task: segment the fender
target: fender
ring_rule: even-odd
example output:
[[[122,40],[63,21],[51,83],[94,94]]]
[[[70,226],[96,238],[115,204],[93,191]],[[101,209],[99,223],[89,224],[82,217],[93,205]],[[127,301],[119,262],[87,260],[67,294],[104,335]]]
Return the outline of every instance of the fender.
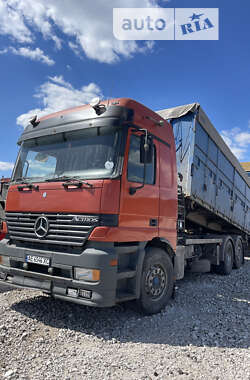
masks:
[[[175,252],[170,242],[165,238],[161,237],[156,237],[158,238],[154,238],[150,243],[149,241],[146,247],[146,248],[150,246],[158,247],[164,249],[169,255],[173,262],[175,256]]]

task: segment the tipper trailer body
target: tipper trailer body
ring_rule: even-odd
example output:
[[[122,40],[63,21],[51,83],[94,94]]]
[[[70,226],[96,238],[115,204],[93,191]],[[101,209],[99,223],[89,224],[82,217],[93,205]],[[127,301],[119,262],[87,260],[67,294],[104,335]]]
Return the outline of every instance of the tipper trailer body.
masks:
[[[156,113],[133,100],[121,98],[101,103],[97,101],[87,105],[49,115],[39,120],[33,119],[20,138],[21,149],[14,169],[6,204],[6,218],[8,233],[0,245],[0,280],[13,286],[40,289],[54,297],[85,305],[103,307],[129,300],[135,300],[144,313],[152,314],[160,311],[173,294],[175,280],[183,278],[185,269],[207,272],[212,268],[220,273],[229,274],[234,266],[238,268],[242,265],[249,229],[249,189],[248,178],[238,162],[209,121],[198,103]]]
[[[186,212],[186,218],[199,224],[204,227],[218,232],[235,233],[242,231],[250,234],[250,196],[249,179],[242,167],[222,138],[216,130],[201,107],[198,103],[195,103],[187,105],[164,110],[157,112],[163,117],[169,120],[173,126],[176,146],[177,168],[179,179],[178,183],[186,199],[191,201],[196,204],[196,209]]]

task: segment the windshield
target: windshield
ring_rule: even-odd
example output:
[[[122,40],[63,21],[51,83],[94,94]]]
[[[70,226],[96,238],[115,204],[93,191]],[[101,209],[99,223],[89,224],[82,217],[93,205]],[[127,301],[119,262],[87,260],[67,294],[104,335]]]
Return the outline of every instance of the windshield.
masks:
[[[14,181],[23,180],[47,180],[59,178],[73,177],[86,179],[107,178],[111,176],[114,170],[116,164],[118,152],[117,151],[119,132],[117,128],[113,127],[97,127],[62,133],[51,136],[41,137],[25,141],[22,145],[13,178]]]

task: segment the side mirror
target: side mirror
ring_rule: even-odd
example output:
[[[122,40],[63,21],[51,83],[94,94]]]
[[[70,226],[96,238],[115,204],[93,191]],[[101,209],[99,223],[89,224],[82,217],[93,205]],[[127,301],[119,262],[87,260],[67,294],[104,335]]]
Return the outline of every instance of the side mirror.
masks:
[[[152,140],[149,136],[143,135],[140,138],[140,163],[143,164],[148,164],[152,163],[153,159],[153,144]]]

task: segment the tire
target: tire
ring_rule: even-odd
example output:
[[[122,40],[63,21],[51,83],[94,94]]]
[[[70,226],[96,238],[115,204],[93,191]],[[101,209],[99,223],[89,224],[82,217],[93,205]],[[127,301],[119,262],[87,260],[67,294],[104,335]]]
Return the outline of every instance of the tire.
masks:
[[[230,238],[228,238],[224,240],[224,241],[222,249],[223,249],[223,255],[224,261],[218,266],[217,273],[224,275],[228,275],[232,272],[234,256],[234,249],[232,241]]]
[[[140,297],[137,301],[137,305],[142,313],[146,315],[156,314],[162,310],[167,304],[173,293],[174,283],[174,274],[173,265],[171,260],[169,256],[164,250],[157,248],[151,248],[147,250],[144,260],[141,279],[141,288]]]
[[[234,264],[234,268],[238,269],[242,266],[244,259],[244,250],[242,240],[240,236],[238,236],[235,243],[235,247]]]

